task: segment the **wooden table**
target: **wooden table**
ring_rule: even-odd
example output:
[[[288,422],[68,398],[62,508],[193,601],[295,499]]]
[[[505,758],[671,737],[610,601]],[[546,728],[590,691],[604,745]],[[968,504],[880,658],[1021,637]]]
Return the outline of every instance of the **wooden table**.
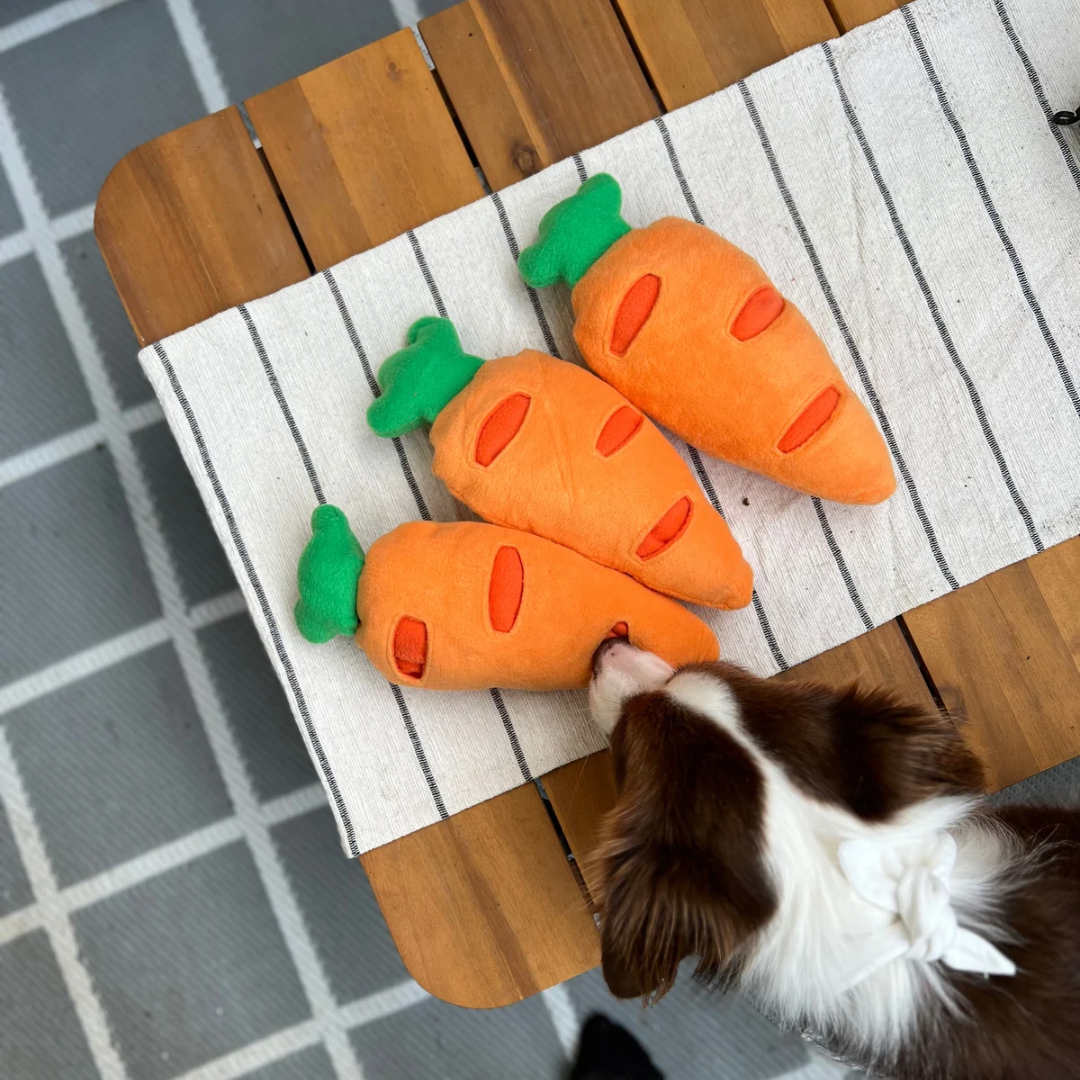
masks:
[[[889,0],[469,0],[419,24],[435,70],[430,70],[414,35],[407,29],[246,101],[262,150],[253,145],[237,108],[231,107],[146,144],[127,155],[109,175],[96,206],[95,234],[140,343],[151,343],[241,302],[269,293],[485,195],[477,165],[493,191],[682,104],[716,91],[781,58],[889,11]],[[598,964],[598,935],[577,867],[590,879],[588,859],[600,816],[614,801],[609,755],[605,751],[578,762],[360,857],[406,964],[421,985],[451,1002],[481,1008],[511,1003]],[[968,713],[970,736],[988,763],[993,785],[1004,786],[1080,753],[1080,732],[1073,718],[1080,688],[1080,544],[1077,539],[934,601],[780,676],[887,683],[912,697]]]

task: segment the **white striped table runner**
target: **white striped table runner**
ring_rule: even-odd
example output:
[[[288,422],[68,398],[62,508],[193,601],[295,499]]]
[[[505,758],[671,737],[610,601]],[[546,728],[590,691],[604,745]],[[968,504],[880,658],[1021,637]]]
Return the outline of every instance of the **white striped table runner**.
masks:
[[[142,351],[141,357],[228,554],[335,809],[345,849],[351,855],[397,838],[598,748],[582,694],[434,693],[388,685],[347,639],[318,647],[303,642],[292,623],[296,564],[316,501],[343,506],[364,546],[407,518],[453,519],[456,505],[430,474],[431,449],[420,433],[387,443],[368,432],[363,415],[376,390],[374,373],[414,319],[433,312],[454,319],[468,351],[491,358],[532,346],[577,361],[566,292],[535,293],[521,285],[514,262],[546,209],[595,171],[610,171],[623,185],[627,220],[638,226],[668,214],[701,220],[753,254],[821,332],[845,376],[873,411],[888,441],[901,483],[885,507],[851,508],[803,497],[679,445],[712,502],[722,508],[758,575],[754,603],[743,612],[708,614],[728,658],[768,674],[850,639],[897,614],[1080,532],[1080,328],[1076,259],[1080,246],[1080,177],[1075,134],[1048,125],[1048,112],[1080,104],[1080,6],[1064,0],[920,0],[916,5],[776,66],[277,294],[231,310]]]

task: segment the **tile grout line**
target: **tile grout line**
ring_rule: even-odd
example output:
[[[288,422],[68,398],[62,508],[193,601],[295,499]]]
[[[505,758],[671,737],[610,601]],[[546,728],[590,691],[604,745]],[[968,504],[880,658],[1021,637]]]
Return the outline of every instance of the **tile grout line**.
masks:
[[[173,1078],[173,1080],[237,1080],[257,1070],[264,1068],[314,1045],[320,1040],[315,1021],[307,1021],[283,1029]],[[338,1007],[336,1020],[341,1029],[356,1029],[412,1007],[431,996],[413,980],[409,979],[385,990],[376,992]]]
[[[573,1062],[580,1033],[580,1022],[575,1005],[565,983],[561,983],[542,991],[540,996],[553,1024],[557,1037],[565,1055],[567,1063]]]
[[[269,902],[340,1080],[361,1080],[362,1072],[346,1036],[332,1023],[336,1007],[327,978],[268,829],[258,815],[258,804],[237,743],[225,716],[196,635],[196,628],[186,613],[177,575],[130,435],[123,428],[120,409],[93,336],[56,241],[48,227],[48,216],[15,130],[6,99],[0,87],[0,161],[31,239],[49,290],[73,350],[105,434],[163,612],[164,619],[229,796],[244,831]]]
[[[164,0],[184,54],[208,113],[213,113],[225,108],[230,104],[229,96],[201,22],[191,0]]]
[[[45,9],[0,27],[0,54],[78,21],[124,2],[126,0],[63,0]]]
[[[133,887],[244,838],[239,818],[234,814],[172,840],[90,877],[59,889],[56,903],[69,915],[84,908],[118,895]],[[327,803],[321,784],[316,782],[260,804],[260,815],[269,828],[325,807]],[[34,902],[0,917],[0,947],[43,925],[40,904]]]
[[[113,1041],[104,1009],[95,992],[91,978],[80,958],[73,925],[68,915],[57,902],[59,889],[44,844],[12,752],[6,731],[0,728],[0,800],[6,812],[17,849],[35,899],[41,926],[48,937],[63,980],[84,1034],[93,1060],[102,1080],[127,1080],[128,1074]]]
[[[92,231],[95,208],[96,204],[92,202],[48,221],[48,227],[55,239],[62,242]],[[0,267],[24,257],[33,251],[32,239],[25,227],[0,237]]]
[[[135,657],[170,640],[169,630],[164,618],[157,618],[65,658],[0,687],[0,717],[61,689]],[[235,588],[193,606],[188,617],[195,630],[200,630],[245,612],[247,608],[241,592]]]
[[[200,828],[59,890],[58,903],[69,914],[110,898],[168,871],[209,854],[228,844],[244,838],[238,817],[231,816]],[[269,828],[327,806],[326,797],[320,783],[314,782],[291,792],[268,800],[259,806],[260,815]],[[35,902],[0,917],[0,946],[41,926],[41,914]]]
[[[389,0],[390,6],[401,28],[415,27],[423,16],[418,0]]]
[[[0,489],[27,478],[77,456],[105,441],[105,431],[99,420],[93,422],[31,447],[0,461]],[[164,420],[164,414],[159,402],[154,399],[126,409],[122,415],[123,429],[131,434]]]

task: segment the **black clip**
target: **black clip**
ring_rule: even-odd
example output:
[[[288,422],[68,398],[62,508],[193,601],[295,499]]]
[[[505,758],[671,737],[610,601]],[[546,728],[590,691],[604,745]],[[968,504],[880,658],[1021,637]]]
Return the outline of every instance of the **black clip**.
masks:
[[[1075,112],[1065,111],[1060,111],[1054,114],[1051,121],[1056,125],[1061,126],[1069,126],[1074,124],[1080,122],[1080,107]]]

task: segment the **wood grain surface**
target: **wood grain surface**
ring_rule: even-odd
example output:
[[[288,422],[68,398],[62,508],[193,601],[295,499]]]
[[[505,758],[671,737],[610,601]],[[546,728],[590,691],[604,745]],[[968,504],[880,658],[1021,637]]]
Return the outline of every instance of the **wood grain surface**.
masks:
[[[890,0],[827,0],[837,26],[843,33],[853,28],[874,20],[898,8],[900,4]]]
[[[322,269],[481,197],[484,192],[412,32],[404,30],[245,101],[246,108],[316,269]]]
[[[497,190],[552,163],[605,140],[656,116],[660,111],[608,0],[469,0],[420,22],[420,30],[446,91],[491,188]]]
[[[310,273],[272,182],[252,144],[237,108],[231,107],[158,138],[130,152],[114,167],[101,189],[95,211],[95,236],[141,346],[174,333],[228,308],[304,279]]]
[[[824,0],[615,0],[666,110],[677,108],[721,89],[793,53],[835,36],[838,32]]]
[[[391,922],[395,941],[413,977],[434,995],[462,1006],[487,1008],[519,1000],[599,964],[598,942],[590,911],[547,818],[536,813],[539,798],[533,785],[520,787],[369,853],[361,858],[383,911]]]

